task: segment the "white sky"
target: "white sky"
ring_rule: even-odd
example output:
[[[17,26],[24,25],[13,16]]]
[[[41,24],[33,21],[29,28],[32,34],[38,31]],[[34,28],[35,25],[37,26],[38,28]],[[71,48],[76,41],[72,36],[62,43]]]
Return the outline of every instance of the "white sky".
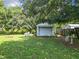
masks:
[[[7,7],[14,7],[19,6],[20,8],[21,4],[19,1],[20,0],[4,0],[4,6]]]

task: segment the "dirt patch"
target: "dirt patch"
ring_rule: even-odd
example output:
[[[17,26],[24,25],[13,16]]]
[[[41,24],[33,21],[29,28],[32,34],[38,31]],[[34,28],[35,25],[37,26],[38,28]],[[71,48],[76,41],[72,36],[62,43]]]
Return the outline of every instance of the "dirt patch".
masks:
[[[73,44],[70,44],[70,40],[69,42],[65,42],[65,39],[62,35],[62,37],[58,37],[58,40],[63,43],[66,47],[72,48],[76,48],[79,49],[79,40],[74,40]]]

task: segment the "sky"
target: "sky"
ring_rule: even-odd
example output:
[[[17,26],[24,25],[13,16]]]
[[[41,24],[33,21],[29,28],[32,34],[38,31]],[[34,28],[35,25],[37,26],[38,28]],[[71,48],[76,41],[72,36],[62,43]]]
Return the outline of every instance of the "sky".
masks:
[[[19,6],[20,8],[21,4],[19,1],[20,0],[4,0],[4,6],[8,8],[9,7],[14,7]]]

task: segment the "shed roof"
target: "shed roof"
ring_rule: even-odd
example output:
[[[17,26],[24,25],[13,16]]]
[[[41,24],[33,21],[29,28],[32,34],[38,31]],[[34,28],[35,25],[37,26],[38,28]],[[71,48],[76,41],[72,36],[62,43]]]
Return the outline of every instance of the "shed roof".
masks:
[[[52,27],[52,25],[47,23],[41,23],[36,26],[38,27]]]
[[[70,29],[79,28],[79,24],[68,24],[64,26],[64,29]]]

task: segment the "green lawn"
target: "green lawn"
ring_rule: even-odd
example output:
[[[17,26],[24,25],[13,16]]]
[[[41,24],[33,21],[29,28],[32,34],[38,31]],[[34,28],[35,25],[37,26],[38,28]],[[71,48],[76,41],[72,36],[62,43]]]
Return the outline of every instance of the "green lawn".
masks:
[[[65,47],[62,43],[56,40],[54,39],[56,38],[50,38],[52,39],[48,38],[50,39],[45,38],[31,37],[25,37],[22,35],[9,35],[11,36],[7,35],[3,35],[1,36],[0,37],[0,59],[79,59],[79,50],[78,49],[74,49]]]

